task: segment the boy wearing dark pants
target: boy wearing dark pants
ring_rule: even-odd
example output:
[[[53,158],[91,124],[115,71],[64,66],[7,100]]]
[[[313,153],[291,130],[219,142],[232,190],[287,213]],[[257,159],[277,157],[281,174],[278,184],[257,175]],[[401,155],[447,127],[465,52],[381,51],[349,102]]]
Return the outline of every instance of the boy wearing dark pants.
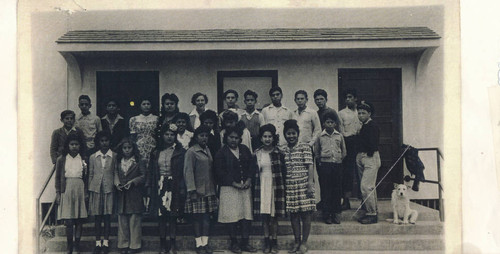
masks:
[[[380,157],[378,150],[379,136],[379,128],[373,121],[371,117],[374,112],[373,104],[362,102],[358,107],[358,118],[363,124],[359,134],[358,145],[358,153],[356,157],[356,163],[360,179],[360,187],[366,211],[366,215],[358,220],[361,224],[373,224],[378,222],[377,211],[376,177],[381,164]]]
[[[321,199],[323,203],[323,216],[326,224],[340,224],[340,220],[342,192],[342,161],[347,153],[343,136],[336,130],[337,115],[329,112],[324,115],[324,129],[314,143],[314,149],[316,156],[316,160],[318,163],[318,174],[320,186]]]

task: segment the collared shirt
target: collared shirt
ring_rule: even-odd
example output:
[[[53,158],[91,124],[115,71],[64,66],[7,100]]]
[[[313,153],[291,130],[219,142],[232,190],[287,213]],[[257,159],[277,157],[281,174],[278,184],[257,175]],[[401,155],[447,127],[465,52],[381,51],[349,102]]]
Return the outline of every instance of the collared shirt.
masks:
[[[67,129],[63,127],[62,129],[63,129],[66,135],[69,135],[71,131],[77,132],[77,131],[74,125],[70,130],[67,130]]]
[[[328,162],[341,163],[347,154],[347,152],[343,136],[336,129],[331,135],[324,129],[320,134],[316,141],[314,145],[314,150],[317,155],[319,155],[321,162]]]
[[[102,119],[107,121],[109,125],[110,133],[113,134],[113,129],[115,125],[118,121],[118,120],[123,119],[125,119],[120,115],[118,114],[114,120],[115,121],[111,121],[108,116],[107,113]]]
[[[193,138],[193,133],[189,131],[185,130],[183,134],[178,133],[177,136],[177,140],[182,144],[183,148],[187,150],[189,147],[189,143],[192,138]]]
[[[191,120],[195,119],[194,120],[191,124],[193,125],[193,129],[194,129],[198,128],[201,124],[200,119],[200,115],[196,109],[196,106],[189,114]],[[206,108],[205,111],[207,110]]]
[[[96,159],[100,157],[101,163],[101,167],[103,168],[105,167],[106,159],[107,157],[111,158],[113,157],[113,153],[112,153],[111,149],[107,149],[109,150],[105,153],[107,154],[103,154],[100,150],[96,152]]]
[[[73,157],[69,154],[66,155],[65,170],[65,177],[67,178],[71,177],[78,178],[82,178],[83,174],[83,165],[81,156],[78,154],[77,156]]]
[[[126,174],[133,164],[136,162],[134,157],[132,157],[128,159],[122,158],[121,161],[120,166],[123,173]]]
[[[309,144],[311,147],[314,143],[316,138],[321,132],[321,125],[319,117],[316,111],[315,111],[307,107],[300,113],[298,108],[294,112],[294,119],[296,119],[299,127],[300,133],[298,142]]]
[[[174,144],[174,145],[167,148],[160,152],[158,158],[158,163],[160,174],[161,175],[166,176],[170,176],[172,175],[171,166],[171,159],[176,146],[176,144]]]
[[[265,124],[272,124],[275,126],[276,130],[276,134],[279,135],[279,144],[282,145],[286,144],[286,141],[283,135],[284,122],[289,119],[293,119],[293,111],[283,106],[279,107],[277,107],[272,104],[270,104],[270,105],[262,109],[262,116],[263,114]]]
[[[359,119],[357,109],[352,110],[347,107],[339,111],[339,117],[341,120],[340,131],[344,137],[348,137],[353,136],[359,134],[362,124]]]
[[[94,148],[95,144],[94,143],[94,139],[97,132],[102,131],[102,128],[100,118],[89,113],[88,115],[84,115],[80,113],[76,120],[76,122],[75,126],[79,128],[83,131],[85,138],[86,145],[88,149]]]

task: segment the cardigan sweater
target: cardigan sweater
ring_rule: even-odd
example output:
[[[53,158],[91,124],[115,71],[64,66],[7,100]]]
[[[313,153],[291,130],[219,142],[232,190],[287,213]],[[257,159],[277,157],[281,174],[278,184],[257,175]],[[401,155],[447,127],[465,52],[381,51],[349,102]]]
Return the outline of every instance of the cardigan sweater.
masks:
[[[217,153],[214,162],[215,171],[217,182],[220,186],[232,186],[232,182],[243,182],[252,177],[253,173],[250,166],[252,159],[252,154],[248,148],[244,145],[238,145],[239,153],[239,158],[236,157],[227,145],[223,146]]]

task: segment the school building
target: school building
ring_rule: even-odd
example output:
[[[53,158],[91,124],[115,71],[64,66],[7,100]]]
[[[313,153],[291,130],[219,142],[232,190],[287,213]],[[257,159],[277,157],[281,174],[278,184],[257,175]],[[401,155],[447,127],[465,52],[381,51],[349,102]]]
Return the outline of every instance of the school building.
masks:
[[[192,94],[199,92],[207,94],[209,101],[206,107],[219,111],[223,108],[222,93],[230,87],[240,92],[239,106],[243,107],[242,95],[245,90],[251,89],[259,93],[257,109],[270,102],[268,91],[271,86],[282,86],[284,107],[296,109],[293,97],[296,90],[303,89],[309,94],[308,106],[316,110],[312,93],[320,87],[328,92],[328,105],[338,111],[345,107],[341,92],[350,86],[357,89],[359,98],[373,103],[376,111],[374,118],[381,130],[380,148],[382,163],[379,179],[388,171],[401,154],[403,143],[419,148],[439,148],[443,152],[444,82],[444,39],[447,35],[444,26],[444,6],[412,7],[339,9],[237,9],[173,10],[128,10],[76,12],[71,14],[58,11],[37,13],[32,17],[33,89],[35,133],[34,169],[35,185],[41,185],[52,168],[49,153],[50,136],[53,130],[60,127],[59,114],[63,109],[72,109],[78,114],[78,95],[87,94],[92,98],[92,114],[104,115],[106,98],[119,96],[122,116],[129,117],[138,114],[139,98],[146,95],[151,96],[158,113],[160,96],[166,92],[178,94],[180,111],[189,113],[194,107],[190,102]],[[403,165],[400,161],[378,189],[379,197],[390,197],[393,179],[402,179]],[[437,180],[436,154],[432,151],[419,153],[426,167],[425,172],[426,179]],[[438,199],[438,187],[433,184],[421,184],[419,192],[411,193],[413,199]],[[51,201],[52,197],[49,190],[42,199]]]

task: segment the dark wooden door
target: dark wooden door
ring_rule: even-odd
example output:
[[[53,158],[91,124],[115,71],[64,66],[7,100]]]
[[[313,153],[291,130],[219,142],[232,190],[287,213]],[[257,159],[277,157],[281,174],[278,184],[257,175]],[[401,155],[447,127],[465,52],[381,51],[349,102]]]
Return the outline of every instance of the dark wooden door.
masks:
[[[381,167],[378,173],[378,182],[388,171],[401,154],[402,134],[402,100],[401,89],[402,85],[401,74],[401,69],[339,69],[338,77],[339,85],[339,109],[345,108],[345,101],[343,97],[343,91],[347,88],[356,88],[358,95],[358,102],[365,100],[372,103],[375,109],[373,119],[380,129],[379,151],[381,158]],[[392,170],[382,182],[377,189],[377,193],[379,197],[390,197],[393,187],[393,183],[402,181],[403,171],[402,162],[398,162]]]
[[[158,115],[159,103],[159,71],[100,71],[96,73],[97,91],[96,90],[97,100],[96,105],[97,114],[102,117],[106,114],[106,104],[109,98],[117,99],[120,106],[120,114],[127,120],[131,117],[140,114],[140,100],[145,97],[150,99],[152,104],[153,113]]]

